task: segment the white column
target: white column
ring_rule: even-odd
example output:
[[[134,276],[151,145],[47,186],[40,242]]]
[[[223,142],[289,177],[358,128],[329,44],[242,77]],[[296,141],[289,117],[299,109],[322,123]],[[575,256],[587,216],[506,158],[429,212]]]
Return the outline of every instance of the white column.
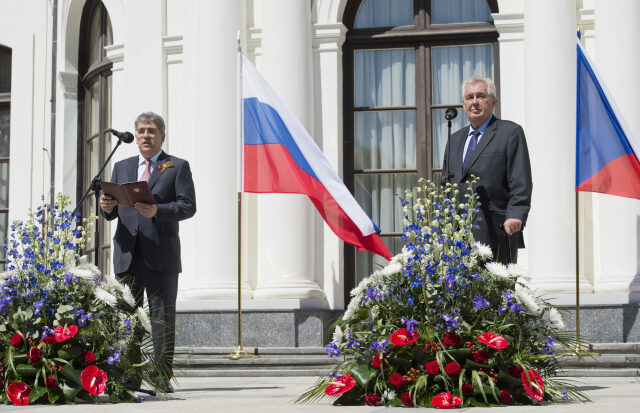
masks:
[[[640,65],[640,49],[632,44],[640,37],[640,27],[637,20],[640,15],[640,2],[633,0],[595,1],[595,66],[613,97],[637,142],[640,138],[640,119],[635,110],[637,98],[640,93],[640,79],[636,70]],[[626,293],[640,290],[640,277],[638,277],[638,267],[640,244],[638,237],[640,225],[640,200],[607,195],[597,194],[593,198],[594,246],[594,271],[595,291],[599,293]]]
[[[313,25],[313,41],[315,81],[315,90],[323,92],[315,94],[315,132],[315,137],[322,137],[321,147],[324,155],[341,177],[343,164],[342,151],[342,109],[342,45],[345,39],[346,29],[342,23],[322,23]],[[323,273],[322,284],[330,309],[344,309],[344,284],[343,243],[321,219],[317,227],[316,242],[322,247],[319,256],[324,259],[315,266]]]
[[[257,284],[253,296],[258,299],[293,298],[298,299],[313,298],[320,305],[324,300],[324,294],[315,281],[315,267],[314,221],[317,213],[305,195],[262,194],[258,197],[257,220]],[[265,78],[307,129],[313,133],[313,111],[310,2],[297,0],[270,0],[268,6],[262,9],[262,54],[259,69]]]
[[[550,292],[563,293],[575,292],[575,203],[574,180],[575,158],[576,52],[576,7],[575,0],[556,1],[552,0],[530,0],[525,2],[524,24],[525,42],[524,54],[525,70],[524,83],[526,131],[532,166],[533,185],[532,206],[527,225],[528,237],[528,260],[534,286]],[[588,285],[583,281],[583,286],[588,290]]]
[[[216,0],[193,0],[184,3],[183,68],[184,102],[191,110],[183,112],[183,131],[171,143],[172,152],[183,153],[190,162],[195,185],[198,211],[195,217],[185,223],[186,233],[191,236],[183,240],[183,250],[190,250],[183,265],[185,271],[181,283],[180,300],[232,299],[237,297],[237,261],[238,247],[236,166],[237,140],[237,33],[240,23],[241,5],[239,1]],[[251,298],[251,292],[246,283],[243,287],[244,297]]]

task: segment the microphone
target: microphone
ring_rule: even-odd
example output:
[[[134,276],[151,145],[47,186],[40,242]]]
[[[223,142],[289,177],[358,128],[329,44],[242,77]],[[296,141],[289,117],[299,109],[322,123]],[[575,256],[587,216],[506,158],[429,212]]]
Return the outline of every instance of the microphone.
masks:
[[[116,130],[112,129],[107,130],[110,132],[118,138],[123,142],[126,143],[130,143],[134,141],[134,135],[130,132],[126,131],[124,132],[120,132]]]
[[[445,119],[449,121],[450,121],[457,117],[458,113],[457,109],[452,107],[450,107],[446,109],[445,114]]]

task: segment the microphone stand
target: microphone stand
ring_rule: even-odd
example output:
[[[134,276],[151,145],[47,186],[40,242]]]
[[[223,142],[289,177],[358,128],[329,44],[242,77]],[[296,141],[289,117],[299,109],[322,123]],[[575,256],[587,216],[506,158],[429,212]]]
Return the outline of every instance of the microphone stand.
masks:
[[[110,161],[115,152],[122,142],[122,139],[119,138],[116,145],[112,150],[110,154],[103,164],[98,172],[95,176],[78,203],[72,214],[74,217],[91,191],[94,191],[95,201],[95,211],[96,217],[99,217],[99,208],[100,188],[101,174]],[[94,234],[94,263],[97,267],[98,265],[99,254],[98,256],[100,234],[99,227],[96,222]]]
[[[451,125],[452,127],[451,119],[448,119],[448,131],[447,146],[448,150],[447,153],[447,157],[446,168],[443,183],[448,183],[450,180],[450,174],[449,174],[451,151],[450,143],[451,133]]]

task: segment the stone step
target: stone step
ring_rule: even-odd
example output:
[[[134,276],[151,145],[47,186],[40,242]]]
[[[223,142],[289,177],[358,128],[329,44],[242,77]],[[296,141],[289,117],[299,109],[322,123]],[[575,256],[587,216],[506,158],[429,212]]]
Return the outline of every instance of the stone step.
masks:
[[[282,368],[284,369],[243,369],[229,368],[227,369],[175,369],[174,373],[176,377],[288,377],[311,376],[317,377],[329,375],[331,369],[312,368],[298,369]]]
[[[635,367],[640,368],[640,354],[626,354],[602,353],[602,354],[580,358],[571,356],[562,358],[559,364],[565,367],[601,367],[605,368],[618,367]]]
[[[564,368],[563,370],[559,371],[558,376],[565,377],[640,377],[640,369],[636,368]]]
[[[330,367],[338,363],[335,359],[331,359],[327,356],[298,356],[292,357],[263,355],[259,358],[248,358],[232,359],[208,356],[191,357],[177,356],[174,359],[174,363],[179,367],[185,367],[201,368],[210,366],[224,368],[228,366],[252,366],[256,367],[261,366],[265,367],[282,366],[296,367],[301,366],[325,366]]]

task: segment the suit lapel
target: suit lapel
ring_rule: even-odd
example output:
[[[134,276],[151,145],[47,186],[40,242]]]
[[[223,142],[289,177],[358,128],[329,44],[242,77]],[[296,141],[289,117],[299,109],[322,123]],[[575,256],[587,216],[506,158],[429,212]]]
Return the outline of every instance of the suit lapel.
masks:
[[[134,182],[138,181],[138,174],[139,158],[140,157],[137,156],[130,158],[129,162],[126,166],[126,178],[124,182]]]
[[[488,125],[483,134],[478,145],[473,152],[462,173],[463,178],[468,172],[468,171],[488,145],[495,135],[496,131],[497,117],[493,116],[492,121]]]
[[[151,189],[153,189],[153,187],[156,183],[161,175],[161,171],[159,170],[158,166],[170,158],[164,151],[162,151],[159,156],[156,163],[154,170],[152,172],[148,181],[148,184]]]
[[[451,170],[454,175],[454,179],[459,176],[458,182],[462,181],[462,154],[466,140],[469,130],[469,125],[460,132],[460,139],[452,139],[452,152],[454,155],[451,161]]]

